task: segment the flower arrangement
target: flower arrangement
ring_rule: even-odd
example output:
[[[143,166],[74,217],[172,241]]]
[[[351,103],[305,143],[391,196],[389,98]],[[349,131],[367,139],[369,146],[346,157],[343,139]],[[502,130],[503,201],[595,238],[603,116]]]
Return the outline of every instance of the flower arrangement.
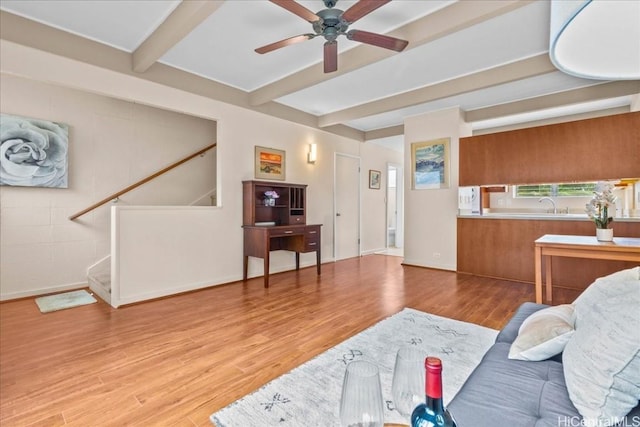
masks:
[[[276,199],[280,197],[278,193],[274,190],[269,190],[271,191],[265,191],[264,194],[264,205],[267,206],[275,206],[276,204]]]
[[[607,181],[601,181],[596,184],[594,195],[587,205],[585,210],[588,216],[593,219],[598,229],[605,229],[609,228],[610,223],[613,222],[613,217],[609,216],[609,207],[614,206],[616,199],[615,195],[613,193],[614,187],[614,183]]]

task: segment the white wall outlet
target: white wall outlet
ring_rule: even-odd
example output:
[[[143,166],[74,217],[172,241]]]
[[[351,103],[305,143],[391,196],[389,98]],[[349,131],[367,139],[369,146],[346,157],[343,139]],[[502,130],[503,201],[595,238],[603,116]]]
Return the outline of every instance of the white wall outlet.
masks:
[[[441,253],[437,252],[434,252],[433,254],[433,258],[436,259],[440,259],[441,257]]]

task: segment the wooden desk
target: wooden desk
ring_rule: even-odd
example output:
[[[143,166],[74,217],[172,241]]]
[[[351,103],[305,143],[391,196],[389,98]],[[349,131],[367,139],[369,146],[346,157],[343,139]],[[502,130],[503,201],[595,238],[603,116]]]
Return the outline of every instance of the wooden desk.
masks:
[[[551,257],[554,256],[609,260],[632,261],[640,262],[640,238],[614,237],[614,242],[598,242],[595,236],[551,235],[545,235],[535,241],[535,294],[537,303],[543,303],[542,292],[542,261],[544,256],[545,266],[545,282],[547,303],[552,303],[552,282]]]
[[[243,226],[244,232],[244,253],[243,280],[247,281],[248,269],[248,260],[249,256],[263,258],[264,264],[264,287],[268,289],[269,283],[269,257],[270,251],[277,250],[286,250],[295,252],[296,270],[299,269],[299,253],[316,252],[316,259],[317,275],[321,274],[321,225],[315,224],[313,225],[260,226],[253,226],[247,225]]]

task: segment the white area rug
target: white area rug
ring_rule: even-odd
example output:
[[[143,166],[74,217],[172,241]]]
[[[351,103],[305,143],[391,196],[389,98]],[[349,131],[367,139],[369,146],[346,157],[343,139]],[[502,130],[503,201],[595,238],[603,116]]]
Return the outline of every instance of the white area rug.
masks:
[[[76,291],[36,298],[35,301],[42,313],[46,313],[89,304],[96,303],[97,301],[94,297],[85,290]]]
[[[498,331],[473,324],[433,315],[412,309],[406,308],[400,312],[378,323],[289,372],[275,379],[259,389],[211,415],[210,421],[219,427],[245,427],[272,426],[295,427],[322,427],[339,426],[339,403],[346,364],[351,361],[363,359],[379,364],[383,395],[386,402],[385,423],[406,423],[393,406],[391,387],[396,352],[401,346],[412,345],[424,349],[427,354],[441,358],[443,362],[443,389],[445,405],[451,400],[494,341]]]

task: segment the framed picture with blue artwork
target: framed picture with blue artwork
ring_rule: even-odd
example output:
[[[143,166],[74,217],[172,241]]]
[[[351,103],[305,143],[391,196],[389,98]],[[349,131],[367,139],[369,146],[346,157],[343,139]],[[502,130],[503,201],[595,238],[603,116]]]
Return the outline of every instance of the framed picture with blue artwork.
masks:
[[[411,143],[412,189],[416,190],[423,189],[440,189],[449,187],[450,159],[450,138],[443,138],[431,141]]]
[[[372,189],[380,189],[381,187],[381,172],[377,170],[369,170],[369,188]]]

